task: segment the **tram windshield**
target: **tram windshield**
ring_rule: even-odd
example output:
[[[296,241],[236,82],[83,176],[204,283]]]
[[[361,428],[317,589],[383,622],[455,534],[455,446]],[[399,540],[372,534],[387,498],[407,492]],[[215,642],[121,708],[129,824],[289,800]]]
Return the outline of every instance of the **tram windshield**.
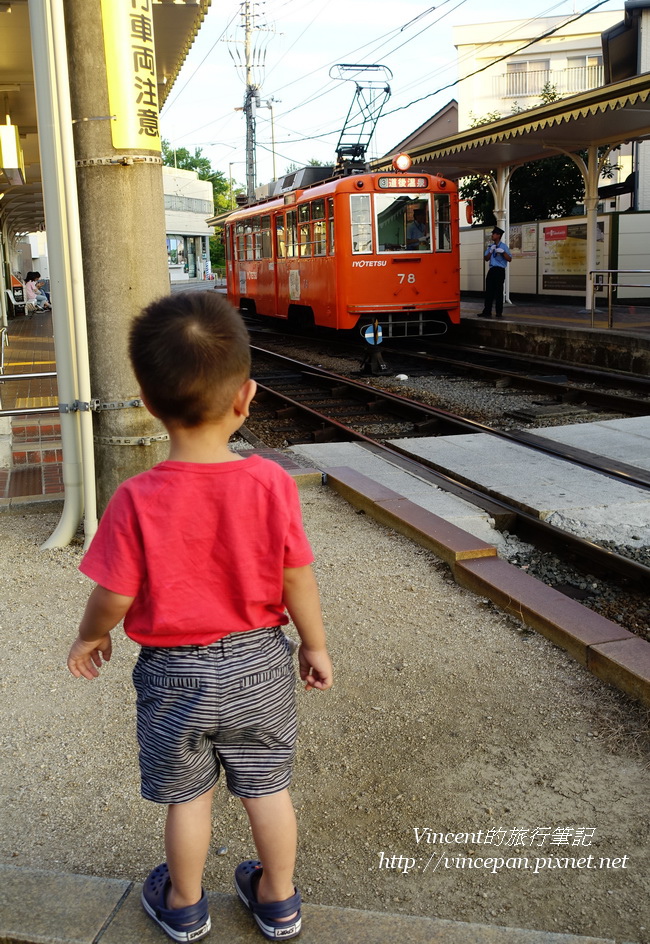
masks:
[[[413,198],[404,194],[375,194],[375,209],[379,252],[430,252],[432,246],[429,201],[418,196]]]

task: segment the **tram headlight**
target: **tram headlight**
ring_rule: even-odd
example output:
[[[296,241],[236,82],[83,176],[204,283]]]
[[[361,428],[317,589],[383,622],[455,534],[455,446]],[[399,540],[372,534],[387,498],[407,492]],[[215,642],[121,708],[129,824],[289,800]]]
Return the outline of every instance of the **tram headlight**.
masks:
[[[393,159],[392,164],[395,170],[402,172],[408,171],[412,165],[412,160],[408,154],[404,153],[400,153]]]

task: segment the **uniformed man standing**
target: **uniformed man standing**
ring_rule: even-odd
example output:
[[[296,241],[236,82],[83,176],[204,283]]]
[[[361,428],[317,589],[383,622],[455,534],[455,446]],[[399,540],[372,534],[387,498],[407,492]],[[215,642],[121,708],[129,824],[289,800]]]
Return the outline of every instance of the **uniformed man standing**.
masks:
[[[501,241],[504,231],[496,226],[491,233],[492,241],[486,250],[484,258],[489,264],[486,279],[485,297],[483,311],[477,316],[488,318],[492,317],[492,305],[495,304],[496,317],[501,319],[503,310],[505,277],[507,265],[512,259],[508,246]]]

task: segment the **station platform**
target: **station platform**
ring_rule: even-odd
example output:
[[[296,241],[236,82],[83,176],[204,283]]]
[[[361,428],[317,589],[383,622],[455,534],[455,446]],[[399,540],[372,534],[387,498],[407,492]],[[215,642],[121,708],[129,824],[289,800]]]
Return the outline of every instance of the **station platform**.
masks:
[[[156,944],[168,939],[144,912],[140,902],[141,886],[122,880],[0,866],[3,900],[0,906],[0,940],[13,944],[93,944],[101,936],[102,944]],[[299,940],[305,944],[340,944],[353,941],[357,944],[395,944],[398,940],[411,944],[615,944],[611,939],[468,923],[308,904],[303,905],[303,928]],[[262,937],[236,895],[208,892],[213,928],[207,940],[216,944],[259,944]]]
[[[600,330],[646,336],[650,334],[650,305],[634,305],[618,304],[613,307],[612,328],[608,328],[608,315],[606,301],[598,301],[595,310],[593,324],[590,310],[585,309],[579,298],[574,303],[560,302],[554,296],[547,299],[514,296],[504,306],[502,319],[486,319],[478,317],[483,307],[482,297],[464,297],[461,302],[461,319],[477,317],[479,321],[486,324],[503,322],[527,325],[543,325],[574,328],[580,330]]]

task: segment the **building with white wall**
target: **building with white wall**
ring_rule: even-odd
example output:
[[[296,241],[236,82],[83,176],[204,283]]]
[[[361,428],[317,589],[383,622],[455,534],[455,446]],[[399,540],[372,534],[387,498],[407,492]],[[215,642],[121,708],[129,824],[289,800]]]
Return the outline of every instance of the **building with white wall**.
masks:
[[[622,10],[587,14],[578,18],[573,15],[481,23],[455,27],[453,31],[454,43],[457,49],[459,82],[457,89],[460,130],[471,127],[474,121],[495,112],[504,118],[514,110],[533,107],[539,104],[542,91],[548,83],[562,96],[575,94],[603,84],[602,32],[621,20]]]
[[[539,105],[545,89],[550,88],[562,98],[602,86],[606,80],[603,67],[603,34],[621,21],[623,10],[606,12],[482,23],[455,27],[453,33],[458,59],[459,83],[457,89],[459,130],[467,129],[488,116],[501,117]],[[632,146],[626,145],[611,155],[611,177],[600,179],[601,186],[621,185],[633,174]],[[627,210],[633,205],[631,187],[604,196],[598,207],[602,212]]]
[[[172,282],[207,278],[210,273],[209,238],[214,229],[205,222],[214,214],[213,187],[210,181],[200,180],[196,172],[163,166],[163,177],[167,247],[170,278]]]

